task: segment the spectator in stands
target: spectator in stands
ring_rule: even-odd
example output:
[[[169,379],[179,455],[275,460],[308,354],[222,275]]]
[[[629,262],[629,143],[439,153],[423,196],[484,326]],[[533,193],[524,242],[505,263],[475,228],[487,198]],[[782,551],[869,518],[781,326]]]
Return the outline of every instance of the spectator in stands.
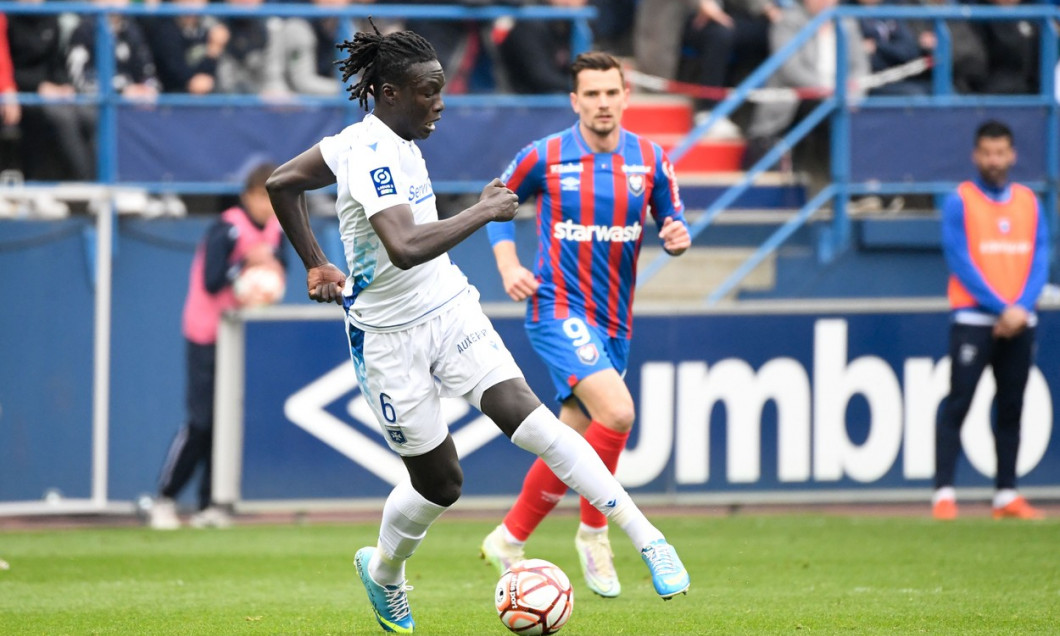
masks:
[[[112,85],[114,91],[126,97],[150,99],[158,95],[159,85],[151,52],[140,26],[135,22],[119,14],[110,14],[108,18],[115,41],[115,65]],[[99,89],[95,56],[96,48],[96,20],[84,18],[70,35],[67,56],[67,68],[73,85],[78,93],[96,93]],[[130,0],[96,0],[109,6],[126,6]]]
[[[21,137],[34,143],[20,143],[20,161],[25,178],[32,180],[71,180],[87,181],[95,178],[93,151],[83,132],[86,119],[91,120],[91,108],[62,102],[76,93],[67,73],[58,14],[10,14],[8,18],[8,37],[14,69],[14,76],[19,92],[36,93],[55,102],[39,106],[28,106],[22,111]],[[21,0],[28,4],[37,4],[43,0]]]
[[[952,61],[951,72],[953,80],[953,90],[959,93],[970,93],[984,83],[987,71],[987,55],[981,39],[972,24],[967,21],[947,20],[945,25],[949,33]],[[934,22],[930,20],[914,20],[909,23],[917,38],[921,50],[926,54],[933,54],[937,47],[938,43]],[[956,4],[955,0],[920,0],[926,6],[943,6]],[[924,80],[928,81],[929,73],[925,73]]]
[[[720,89],[734,85],[769,55],[769,26],[780,19],[781,11],[772,0],[684,0],[677,2],[662,0],[642,0],[638,6],[634,46],[639,70],[651,74]],[[728,118],[716,121],[707,135],[713,138],[740,138],[741,132]],[[695,104],[697,124],[705,120],[720,99],[721,91],[718,98],[698,98]],[[674,29],[673,24],[684,24],[682,30]]]
[[[1037,22],[1028,20],[977,21],[974,26],[984,46],[987,56],[987,70],[985,79],[978,92],[990,94],[1030,94],[1039,92],[1039,39]],[[1018,5],[1021,0],[989,0],[989,4],[1003,8]]]
[[[351,34],[357,30],[351,21],[342,22],[339,16],[313,19],[303,18],[288,18],[284,20],[280,33],[279,53],[281,57],[281,75],[287,87],[291,92],[310,95],[339,95],[341,87],[335,64],[336,58],[336,43],[343,39],[343,30]],[[341,8],[347,6],[352,0],[312,0],[313,4],[319,7]],[[363,3],[367,0],[355,0]]]
[[[942,210],[942,247],[950,273],[948,294],[952,310],[949,335],[950,391],[943,405],[936,430],[936,466],[933,517],[946,521],[958,517],[954,486],[956,466],[961,450],[960,432],[985,368],[990,364],[996,383],[996,420],[994,430],[997,463],[993,518],[1041,519],[1044,515],[1017,492],[1017,465],[1024,394],[1035,352],[1038,298],[1048,278],[1050,241],[1048,217],[1056,211],[1044,211],[1036,195],[1027,187],[1010,181],[1007,174],[1016,161],[1012,130],[998,121],[987,121],[977,129],[972,159],[979,174],[974,181],[964,181],[946,200]]]
[[[506,33],[495,32],[495,40],[507,83],[513,92],[527,94],[556,93],[567,93],[571,91],[569,67],[571,60],[571,22],[567,20],[524,20],[514,22]],[[548,0],[547,4],[556,7],[584,7],[588,0]]]
[[[826,21],[814,36],[788,59],[769,80],[768,85],[774,88],[832,90],[836,82],[836,21]],[[819,99],[807,99],[775,101],[757,103],[748,133],[749,137],[744,163],[748,167],[759,160],[790,127],[819,104]],[[810,190],[813,194],[825,185],[829,174],[828,127],[824,122],[797,146],[793,157],[796,169],[805,171],[810,178]],[[781,19],[772,26],[770,32],[771,50],[777,51],[796,36],[817,14],[836,5],[836,0],[803,0],[800,4],[784,9]],[[856,83],[868,74],[869,63],[861,43],[860,30],[856,21],[848,18],[838,22],[844,31],[847,47],[848,75],[845,79],[852,93],[857,94]]]
[[[639,0],[589,0],[589,4],[597,9],[597,18],[592,21],[590,25],[593,36],[593,45],[594,49],[607,52],[613,55],[623,57],[633,57],[632,38],[636,15],[636,10]]]
[[[283,77],[283,56],[279,49],[283,21],[277,17],[262,18],[258,17],[230,16],[223,19],[230,36],[217,65],[216,82],[216,91],[222,93],[279,95],[287,92]],[[227,4],[252,10],[262,4],[264,0],[226,0]]]
[[[17,87],[14,80],[13,65],[7,35],[7,23],[5,14],[0,14],[0,123],[5,127],[17,126],[21,118],[21,112],[20,105],[17,100]]]
[[[495,81],[490,73],[490,78],[484,79],[480,69],[490,63],[490,54],[493,43],[488,32],[493,30],[493,25],[474,20],[452,20],[412,19],[406,21],[405,27],[419,34],[432,43],[447,78],[446,92],[450,94],[463,94],[472,92],[482,84],[491,84]],[[472,7],[487,4],[536,4],[538,0],[511,0],[501,3],[490,0],[422,0],[416,4],[435,5],[462,5]]]
[[[911,62],[922,56],[921,47],[914,32],[904,21],[886,18],[865,17],[859,20],[863,45],[869,58],[871,72],[875,73]],[[924,95],[930,93],[930,83],[922,77],[911,77],[888,83],[869,90],[870,95]],[[887,0],[856,0],[857,4],[866,7],[877,6]]]
[[[226,26],[212,17],[191,14],[143,19],[142,25],[149,42],[163,92],[171,93],[209,94],[215,90],[218,61],[225,49],[229,38],[229,32]],[[207,0],[170,0],[175,4],[188,7],[201,7],[207,5]]]
[[[184,307],[182,329],[186,341],[187,371],[186,396],[187,420],[174,438],[161,471],[158,497],[150,508],[149,525],[157,530],[172,530],[180,527],[175,499],[201,467],[198,497],[198,512],[190,519],[194,527],[224,527],[231,523],[229,511],[213,502],[211,487],[215,368],[217,332],[223,312],[240,307],[233,287],[240,274],[249,267],[264,267],[283,272],[282,232],[265,189],[265,183],[276,166],[272,164],[260,164],[251,170],[245,180],[240,205],[229,208],[209,227],[193,258],[187,295]]]

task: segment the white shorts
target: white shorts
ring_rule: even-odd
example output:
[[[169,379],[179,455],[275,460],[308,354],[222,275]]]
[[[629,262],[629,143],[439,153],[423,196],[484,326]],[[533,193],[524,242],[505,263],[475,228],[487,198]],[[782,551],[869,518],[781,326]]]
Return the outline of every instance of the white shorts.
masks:
[[[362,393],[371,407],[389,446],[401,456],[418,456],[436,448],[448,436],[448,423],[442,418],[441,397],[464,397],[477,387],[481,390],[505,380],[524,376],[473,295],[469,294],[458,298],[432,318],[405,330],[379,333],[362,331],[347,320],[346,324],[352,358]]]

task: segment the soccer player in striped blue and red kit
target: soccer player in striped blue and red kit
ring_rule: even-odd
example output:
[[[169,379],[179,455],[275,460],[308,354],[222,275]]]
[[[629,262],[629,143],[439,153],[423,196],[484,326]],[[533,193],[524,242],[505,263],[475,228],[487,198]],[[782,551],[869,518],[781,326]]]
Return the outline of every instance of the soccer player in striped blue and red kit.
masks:
[[[531,272],[517,259],[512,222],[491,223],[487,227],[506,293],[515,301],[528,300],[526,327],[531,344],[549,368],[561,404],[559,419],[584,435],[613,474],[633,424],[636,409],[624,380],[632,331],[632,309],[637,262],[649,211],[656,221],[663,248],[673,256],[685,252],[691,241],[672,165],[660,146],[620,127],[629,94],[619,62],[602,52],[580,54],[571,65],[571,105],[580,120],[568,129],[532,143],[519,152],[501,179],[523,201],[536,197],[538,246]],[[501,571],[523,558],[525,541],[568,489],[540,459],[527,473],[521,494],[501,524],[483,541],[482,554]],[[616,597],[622,591],[614,568],[605,516],[582,498],[580,527],[575,542],[588,588],[603,597]]]

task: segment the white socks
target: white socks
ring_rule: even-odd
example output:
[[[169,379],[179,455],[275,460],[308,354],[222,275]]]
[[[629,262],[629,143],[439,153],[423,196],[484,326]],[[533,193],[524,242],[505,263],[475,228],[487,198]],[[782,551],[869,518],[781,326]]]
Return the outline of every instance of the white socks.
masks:
[[[951,486],[945,486],[935,490],[932,500],[932,505],[936,505],[939,501],[948,500],[955,501],[955,489]]]
[[[598,527],[589,526],[582,521],[579,525],[579,533],[586,534],[606,534],[608,530],[608,526]]]
[[[1014,489],[1000,489],[995,494],[992,504],[994,508],[1002,508],[1008,505],[1018,497],[1018,492]]]
[[[635,547],[640,550],[653,541],[663,538],[662,533],[652,525],[636,506],[587,441],[575,431],[558,420],[543,404],[533,411],[518,427],[511,439],[519,447],[541,457],[558,478],[585,498],[613,522],[619,525],[629,536]]]
[[[1007,505],[1013,501],[1019,496],[1017,490],[1013,489],[1001,489],[996,491],[992,503],[993,508],[1001,508]],[[955,500],[955,488],[948,486],[935,490],[932,499],[932,506],[943,500]]]
[[[368,566],[369,574],[375,582],[381,585],[397,585],[405,582],[404,569],[405,562],[414,552],[423,539],[429,526],[448,508],[429,502],[412,487],[410,481],[406,479],[398,484],[389,495],[384,506],[380,531],[378,546]]]
[[[511,545],[521,547],[525,546],[526,542],[515,537],[507,527],[502,522],[501,527],[503,530],[504,538],[505,542]]]

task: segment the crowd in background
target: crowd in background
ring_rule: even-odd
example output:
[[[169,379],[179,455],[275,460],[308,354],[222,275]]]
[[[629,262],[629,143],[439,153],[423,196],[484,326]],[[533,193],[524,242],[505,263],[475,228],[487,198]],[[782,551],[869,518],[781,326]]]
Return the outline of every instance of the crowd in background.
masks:
[[[336,43],[369,26],[362,19],[182,16],[111,17],[115,41],[114,90],[129,98],[151,99],[160,93],[210,94],[255,94],[278,99],[294,95],[340,95],[342,88],[335,65]],[[643,73],[705,86],[733,87],[819,12],[836,5],[838,0],[418,0],[416,4],[546,4],[559,7],[595,6],[600,14],[591,24],[594,46],[623,58]],[[59,101],[41,106],[18,105],[9,95],[18,92],[57,98],[97,92],[94,21],[69,14],[0,14],[0,169],[15,167],[32,180],[94,180],[96,108]],[[431,41],[444,65],[450,94],[491,92],[531,94],[568,92],[571,21],[514,21],[508,18],[488,22],[427,20],[376,20],[382,31],[411,28]],[[961,93],[1025,94],[1039,91],[1038,26],[1032,21],[951,22],[954,90]],[[843,23],[850,36],[849,77],[854,80],[932,54],[937,44],[932,20],[867,19]],[[813,102],[740,109],[733,121],[721,118],[707,134],[719,138],[747,138],[751,160],[811,107]],[[831,22],[771,78],[770,87],[827,88],[835,81],[834,35]],[[871,94],[912,95],[930,93],[929,71],[872,89]],[[386,0],[310,0],[313,4],[337,9],[351,4],[401,4]],[[699,97],[694,101],[699,119],[706,117],[718,100]],[[228,4],[252,8],[267,0],[224,0]],[[208,0],[169,0],[183,6],[204,6]],[[984,0],[981,4],[1012,6],[1020,0]],[[878,5],[888,0],[849,0],[862,5]],[[97,0],[110,6],[127,4],[130,0]],[[954,0],[920,0],[926,4],[946,4]]]

